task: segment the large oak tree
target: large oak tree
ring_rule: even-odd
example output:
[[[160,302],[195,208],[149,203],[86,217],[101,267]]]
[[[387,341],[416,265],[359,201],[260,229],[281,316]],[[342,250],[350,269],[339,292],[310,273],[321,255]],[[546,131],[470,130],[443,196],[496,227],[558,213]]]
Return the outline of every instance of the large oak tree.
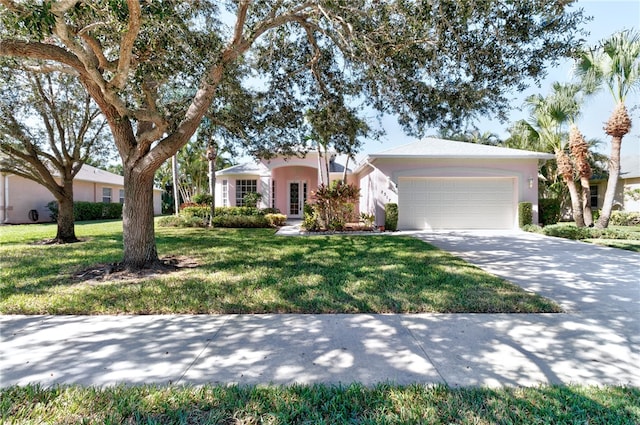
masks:
[[[14,57],[26,66],[46,71],[53,68],[76,73],[106,117],[123,163],[125,183],[124,232],[124,266],[137,269],[157,260],[152,214],[152,187],[154,171],[192,137],[205,113],[219,100],[224,88],[233,81],[252,88],[260,99],[260,106],[253,110],[244,137],[253,142],[252,152],[267,152],[298,144],[305,111],[323,106],[323,99],[338,96],[343,104],[363,103],[378,111],[396,114],[406,129],[418,134],[431,125],[451,125],[470,115],[490,113],[505,115],[509,90],[525,88],[528,78],[539,78],[546,65],[570,53],[578,44],[576,28],[584,20],[580,11],[572,11],[568,0],[515,0],[507,2],[488,0],[410,0],[256,0],[214,1],[62,0],[58,1],[2,0],[0,55]],[[193,95],[180,97],[171,96],[178,87],[193,87]],[[218,102],[219,110],[224,110],[224,102]],[[239,67],[251,72],[238,72]]]

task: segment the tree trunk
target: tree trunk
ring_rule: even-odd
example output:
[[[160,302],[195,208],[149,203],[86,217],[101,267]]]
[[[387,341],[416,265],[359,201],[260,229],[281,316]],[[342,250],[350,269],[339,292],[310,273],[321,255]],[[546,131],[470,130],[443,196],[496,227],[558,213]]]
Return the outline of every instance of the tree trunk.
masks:
[[[608,226],[613,206],[614,199],[617,188],[618,181],[620,173],[620,153],[622,138],[613,136],[611,142],[611,155],[609,161],[609,173],[606,192],[604,198],[603,205],[596,227],[601,228],[607,228]]]
[[[58,206],[57,229],[56,237],[54,241],[58,243],[69,243],[78,242],[75,232],[74,210],[73,199],[73,180],[64,180],[61,190],[57,197]]]
[[[573,217],[577,227],[585,227],[584,214],[583,209],[582,198],[579,193],[575,181],[572,179],[566,179],[565,177],[565,182],[569,190],[572,205]]]
[[[123,228],[124,250],[123,266],[130,270],[137,270],[151,266],[159,261],[156,247],[154,230],[153,189],[153,183],[154,171],[139,172],[125,165],[124,176],[125,196],[123,210]]]
[[[591,193],[589,183],[589,179],[585,177],[580,177],[581,190],[580,197],[581,199],[583,215],[585,226],[592,227],[594,223],[593,222],[593,217],[591,207]]]

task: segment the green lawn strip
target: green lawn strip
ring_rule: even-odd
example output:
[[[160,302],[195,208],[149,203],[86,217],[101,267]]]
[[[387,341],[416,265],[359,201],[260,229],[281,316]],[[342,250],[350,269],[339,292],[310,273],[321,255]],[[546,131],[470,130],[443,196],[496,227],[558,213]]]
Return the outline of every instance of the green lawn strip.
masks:
[[[640,252],[640,240],[630,240],[608,239],[586,239],[583,241],[590,243],[597,244],[595,245],[605,246],[622,249],[635,252]]]
[[[50,423],[65,424],[142,423],[165,424],[186,423],[193,424],[226,423],[311,424],[478,424],[599,424],[616,425],[640,423],[640,389],[631,387],[545,386],[534,388],[455,388],[417,385],[401,386],[382,384],[372,387],[353,384],[344,386],[323,385],[263,386],[120,386],[101,388],[73,386],[59,386],[48,388],[32,385],[11,387],[0,390],[0,415],[3,423]]]
[[[73,274],[94,264],[117,262],[122,254],[121,222],[78,224],[77,233],[84,243],[49,246],[20,243],[19,231],[12,236],[2,235],[5,241],[0,248],[0,312],[7,314],[60,314],[267,313],[365,313],[470,312],[487,313],[510,312],[559,312],[561,307],[551,301],[526,291],[414,238],[393,236],[337,236],[279,237],[270,229],[197,229],[157,228],[157,245],[161,255],[181,255],[197,259],[199,267],[137,281],[79,282],[70,279]],[[48,237],[47,232],[55,231],[55,227],[37,226],[42,230],[41,239]],[[39,240],[29,226],[21,226],[30,230],[29,240]]]

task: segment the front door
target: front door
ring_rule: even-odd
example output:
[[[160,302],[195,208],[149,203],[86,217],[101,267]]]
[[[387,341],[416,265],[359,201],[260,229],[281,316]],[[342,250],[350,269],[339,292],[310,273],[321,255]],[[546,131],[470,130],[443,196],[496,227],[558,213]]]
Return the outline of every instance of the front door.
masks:
[[[304,204],[306,200],[307,192],[307,183],[305,182],[295,181],[297,182],[289,182],[289,199],[288,216],[292,218],[300,218],[303,216],[303,212]]]

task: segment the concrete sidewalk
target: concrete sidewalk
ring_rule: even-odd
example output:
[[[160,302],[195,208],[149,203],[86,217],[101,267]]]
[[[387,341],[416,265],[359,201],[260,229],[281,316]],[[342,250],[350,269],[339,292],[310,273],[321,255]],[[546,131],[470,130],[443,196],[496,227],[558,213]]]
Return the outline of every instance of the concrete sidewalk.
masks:
[[[2,386],[40,383],[46,386],[56,383],[92,385],[135,384],[230,384],[349,383],[355,381],[368,385],[388,381],[400,384],[419,383],[440,383],[452,386],[536,385],[540,383],[621,384],[640,386],[640,357],[625,334],[622,318],[618,328],[573,314],[508,315],[466,314],[371,315],[357,315],[79,316],[1,316],[2,338],[0,365]]]

